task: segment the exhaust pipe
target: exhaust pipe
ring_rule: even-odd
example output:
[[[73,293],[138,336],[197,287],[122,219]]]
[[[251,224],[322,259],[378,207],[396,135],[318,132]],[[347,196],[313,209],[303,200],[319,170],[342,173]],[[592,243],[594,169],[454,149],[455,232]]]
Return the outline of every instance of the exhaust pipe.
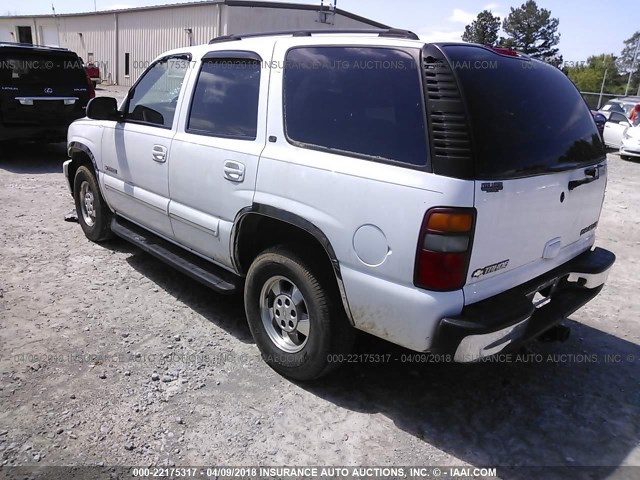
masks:
[[[543,333],[536,339],[542,343],[555,342],[560,342],[562,343],[567,341],[570,335],[570,328],[563,325],[556,325]]]

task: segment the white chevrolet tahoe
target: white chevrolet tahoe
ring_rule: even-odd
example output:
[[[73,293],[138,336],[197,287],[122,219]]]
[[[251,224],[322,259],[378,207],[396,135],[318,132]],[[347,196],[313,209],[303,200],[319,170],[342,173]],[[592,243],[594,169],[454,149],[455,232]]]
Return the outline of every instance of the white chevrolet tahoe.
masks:
[[[425,44],[409,31],[385,30],[345,32],[310,31],[219,37],[204,45],[177,49],[162,55],[142,74],[119,107],[114,98],[93,98],[85,118],[72,123],[68,135],[69,160],[63,165],[85,236],[99,242],[116,234],[223,294],[244,290],[246,313],[253,337],[268,364],[283,375],[300,380],[316,379],[338,365],[350,349],[356,328],[417,352],[435,352],[454,361],[468,362],[514,349],[535,338],[564,339],[568,331],[558,323],[596,296],[602,288],[616,256],[594,245],[607,179],[606,155],[591,113],[575,87],[560,70],[515,52],[469,44]]]

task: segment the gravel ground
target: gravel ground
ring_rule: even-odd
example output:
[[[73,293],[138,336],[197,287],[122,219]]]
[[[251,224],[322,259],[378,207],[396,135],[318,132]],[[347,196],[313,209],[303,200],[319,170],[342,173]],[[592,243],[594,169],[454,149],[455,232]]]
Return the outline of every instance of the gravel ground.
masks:
[[[607,286],[598,297],[567,320],[573,336],[564,344],[533,344],[531,360],[465,366],[400,362],[406,352],[366,336],[358,340],[358,352],[388,353],[398,360],[387,364],[349,364],[334,375],[311,385],[291,383],[274,373],[260,359],[245,322],[241,298],[219,296],[135,248],[119,240],[99,245],[87,241],[78,225],[62,221],[73,205],[62,175],[64,144],[44,146],[29,145],[0,152],[0,345],[0,465],[478,465],[504,467],[497,471],[502,478],[531,478],[530,474],[506,466],[605,466],[593,479],[622,474],[619,466],[640,465],[640,343],[638,276],[640,253],[640,163],[622,161],[611,154],[608,192],[598,233],[598,244],[616,252],[618,259]],[[121,96],[123,89],[110,86],[99,91]]]

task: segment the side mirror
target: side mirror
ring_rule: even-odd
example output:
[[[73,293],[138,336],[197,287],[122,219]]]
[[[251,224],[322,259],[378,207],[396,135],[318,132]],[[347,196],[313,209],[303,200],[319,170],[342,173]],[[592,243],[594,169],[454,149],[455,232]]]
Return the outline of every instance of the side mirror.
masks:
[[[86,109],[86,114],[88,118],[98,120],[117,120],[120,116],[117,107],[117,100],[112,97],[95,97],[88,102]]]

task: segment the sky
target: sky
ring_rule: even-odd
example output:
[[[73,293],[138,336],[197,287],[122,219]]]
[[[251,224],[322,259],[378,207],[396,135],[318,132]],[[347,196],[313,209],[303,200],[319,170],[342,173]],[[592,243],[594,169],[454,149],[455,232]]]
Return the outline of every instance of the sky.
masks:
[[[537,0],[538,7],[549,9],[553,17],[559,18],[559,31],[561,35],[559,49],[565,61],[574,62],[586,61],[589,56],[602,53],[618,55],[623,47],[623,41],[640,29],[640,0]],[[337,0],[337,7],[395,27],[413,30],[425,41],[459,41],[465,26],[473,20],[480,11],[488,9],[503,19],[509,12],[511,7],[519,7],[525,0],[358,0]],[[94,3],[98,10],[104,10],[173,3],[186,3],[191,0],[176,2],[167,0],[90,0],[26,0],[0,6],[0,15],[13,14],[23,15],[40,14],[50,14],[52,2],[57,13],[70,13],[94,11]],[[321,0],[282,0],[292,3],[319,4]]]

